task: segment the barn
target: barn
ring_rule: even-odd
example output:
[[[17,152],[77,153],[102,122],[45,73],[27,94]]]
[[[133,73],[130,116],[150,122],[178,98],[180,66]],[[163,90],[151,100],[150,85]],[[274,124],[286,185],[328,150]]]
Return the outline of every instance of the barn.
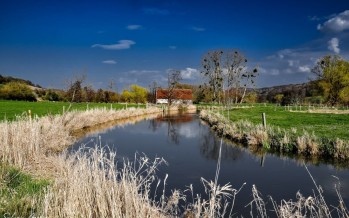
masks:
[[[172,99],[172,103],[175,104],[192,104],[192,100],[193,98],[191,89],[175,89],[173,90]],[[159,104],[166,104],[168,103],[169,93],[167,89],[157,89],[156,92],[156,103]]]

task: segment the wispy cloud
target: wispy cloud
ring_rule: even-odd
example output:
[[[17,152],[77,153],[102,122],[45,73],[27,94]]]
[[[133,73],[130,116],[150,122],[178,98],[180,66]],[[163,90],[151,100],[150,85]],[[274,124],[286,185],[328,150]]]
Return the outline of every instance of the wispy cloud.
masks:
[[[129,30],[137,30],[142,29],[142,26],[140,25],[129,25],[125,27]]]
[[[132,46],[131,45],[137,44],[134,41],[130,40],[121,40],[116,44],[107,44],[109,45],[101,44],[95,44],[90,47],[95,48],[97,48],[95,47],[102,48],[108,50],[119,50],[128,49]]]
[[[177,46],[175,46],[172,45],[168,47],[173,50],[177,49]]]
[[[333,38],[332,39],[328,41],[328,49],[331,51],[336,52],[334,53],[338,54],[340,53],[339,42],[338,38],[335,37]]]
[[[168,10],[164,9],[150,7],[148,8],[143,8],[142,11],[144,14],[151,15],[168,15],[171,13]]]
[[[195,31],[200,32],[207,30],[206,29],[202,27],[193,26],[191,29]]]
[[[321,25],[320,23],[317,27],[318,31],[319,30],[327,32],[341,32],[349,29],[349,10],[347,10],[331,18]]]
[[[114,64],[118,63],[114,60],[105,60],[103,61],[102,62],[102,63],[107,64]]]

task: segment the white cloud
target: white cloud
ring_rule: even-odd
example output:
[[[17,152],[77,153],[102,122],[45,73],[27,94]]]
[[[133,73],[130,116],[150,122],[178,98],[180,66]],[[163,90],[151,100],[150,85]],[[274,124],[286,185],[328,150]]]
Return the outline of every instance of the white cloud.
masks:
[[[137,30],[142,29],[142,26],[140,25],[128,25],[126,28],[129,30]]]
[[[95,44],[90,47],[94,48],[97,47],[102,48],[108,50],[119,50],[128,49],[132,46],[131,45],[137,44],[134,41],[130,40],[121,40],[116,44],[111,44],[107,45],[99,44]]]
[[[199,73],[200,72],[196,69],[192,68],[187,68],[183,70],[181,70],[181,77],[184,79],[194,79],[198,77]]]
[[[114,60],[105,60],[103,61],[102,62],[102,63],[107,64],[114,64],[118,63]]]
[[[207,30],[205,28],[199,27],[193,26],[195,27],[190,28],[193,30],[199,32],[201,32]]]
[[[270,75],[274,75],[275,76],[280,74],[280,73],[279,69],[271,69],[270,71]]]
[[[341,32],[349,29],[349,10],[347,10],[343,12],[328,20],[324,23],[321,25],[320,23],[317,27],[318,31],[319,30],[330,32]]]
[[[328,49],[331,51],[336,52],[334,53],[338,54],[340,53],[339,42],[338,38],[334,38],[336,37],[332,38],[332,39],[328,41]]]
[[[168,47],[173,50],[177,49],[177,47],[172,45]]]
[[[305,66],[300,66],[298,67],[298,71],[304,73],[309,73],[311,70],[309,66],[307,65],[303,65]]]
[[[165,9],[155,8],[143,8],[142,10],[144,14],[151,15],[169,15],[170,13],[169,11]]]

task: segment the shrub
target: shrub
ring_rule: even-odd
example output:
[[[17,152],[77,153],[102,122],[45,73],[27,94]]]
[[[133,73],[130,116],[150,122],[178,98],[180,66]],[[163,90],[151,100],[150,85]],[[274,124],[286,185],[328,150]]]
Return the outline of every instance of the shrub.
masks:
[[[0,99],[13,100],[21,100],[32,101],[36,101],[36,98],[33,92],[26,84],[19,82],[11,82],[4,85],[0,88]]]

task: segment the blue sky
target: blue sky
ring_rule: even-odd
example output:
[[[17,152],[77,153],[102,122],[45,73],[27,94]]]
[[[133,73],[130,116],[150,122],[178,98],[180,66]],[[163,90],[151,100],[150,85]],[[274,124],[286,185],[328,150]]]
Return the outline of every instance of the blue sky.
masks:
[[[65,88],[68,81],[82,74],[87,76],[86,83],[98,88],[107,88],[110,81],[114,81],[119,91],[131,84],[138,84],[146,87],[154,81],[165,87],[168,69],[177,69],[182,71],[183,82],[195,84],[202,82],[200,74],[201,59],[206,52],[215,49],[238,49],[247,56],[250,66],[260,66],[260,76],[257,83],[257,87],[306,82],[317,59],[328,54],[338,54],[347,59],[349,58],[349,0],[326,1],[322,0],[312,1],[291,0],[287,1],[259,0],[217,0],[213,1],[155,0],[103,1],[50,1],[38,0],[34,1],[0,0],[0,74],[28,79],[45,87]]]

